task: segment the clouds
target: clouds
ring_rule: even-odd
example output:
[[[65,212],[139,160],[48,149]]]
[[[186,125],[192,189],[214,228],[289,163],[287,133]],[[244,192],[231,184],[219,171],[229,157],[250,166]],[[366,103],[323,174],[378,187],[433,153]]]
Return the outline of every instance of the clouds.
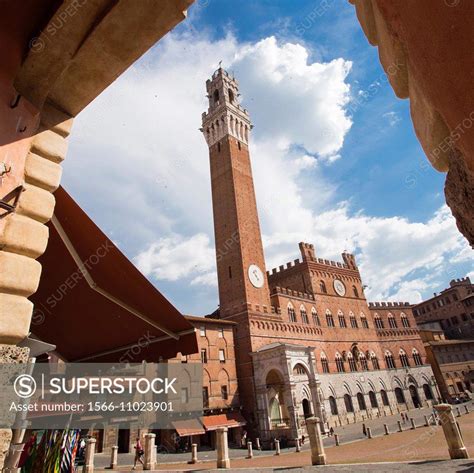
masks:
[[[178,308],[194,312],[205,312],[214,308],[217,302],[215,293],[216,279],[208,151],[199,129],[202,112],[207,109],[205,82],[222,59],[224,65],[239,81],[244,106],[248,108],[254,126],[250,146],[257,199],[268,269],[297,257],[297,243],[302,240],[314,243],[319,257],[336,258],[345,249],[356,252],[369,295],[374,298],[416,296],[427,288],[426,267],[433,273],[443,272],[451,257],[466,261],[470,253],[456,229],[448,210],[444,206],[427,222],[411,222],[400,217],[371,216],[338,197],[339,181],[328,179],[324,170],[345,159],[342,147],[353,123],[347,114],[350,98],[350,62],[340,57],[326,63],[311,62],[308,47],[290,42],[277,42],[273,36],[251,43],[240,43],[231,33],[218,41],[197,33],[172,33],[121,77],[77,118],[65,171],[65,180],[69,190],[75,190],[80,202],[102,228],[111,234],[125,252],[158,287],[169,289]],[[202,303],[197,306],[197,290]]]
[[[151,276],[159,280],[177,281],[186,278],[193,277],[191,283],[195,283],[215,284],[211,277],[213,273],[215,254],[210,244],[208,236],[200,233],[187,238],[177,235],[159,239],[151,244],[146,250],[142,252],[136,257],[135,262],[138,268],[147,276]]]

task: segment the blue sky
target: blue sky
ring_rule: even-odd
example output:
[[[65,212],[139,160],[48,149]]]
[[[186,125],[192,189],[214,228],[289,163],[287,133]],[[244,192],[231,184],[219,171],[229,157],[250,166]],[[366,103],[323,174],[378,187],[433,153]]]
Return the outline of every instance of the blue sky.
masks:
[[[221,60],[240,82],[243,104],[248,108],[254,124],[251,153],[267,263],[267,269],[298,257],[297,243],[302,240],[313,242],[320,257],[337,258],[344,249],[356,253],[370,300],[417,300],[445,287],[451,279],[472,272],[472,252],[457,231],[443,200],[444,175],[431,169],[414,134],[409,115],[409,103],[396,98],[378,61],[377,49],[368,44],[349,2],[270,1],[244,2],[216,0],[196,0],[185,21],[141,59],[77,118],[64,171],[64,186],[98,224],[181,311],[202,314],[215,310],[217,300],[207,148],[199,133],[200,113],[206,109],[205,82]]]

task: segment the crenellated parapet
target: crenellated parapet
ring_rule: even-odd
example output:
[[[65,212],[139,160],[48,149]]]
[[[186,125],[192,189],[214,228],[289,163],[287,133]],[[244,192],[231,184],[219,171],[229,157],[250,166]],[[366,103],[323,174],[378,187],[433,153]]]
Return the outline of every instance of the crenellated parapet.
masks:
[[[381,308],[386,308],[384,309],[393,308],[408,308],[412,306],[413,305],[408,302],[369,302],[368,304],[370,309]]]
[[[293,298],[306,299],[304,300],[314,301],[316,297],[312,294],[306,293],[299,291],[297,291],[287,288],[277,286],[273,288],[272,287],[270,295],[272,296],[276,295],[280,295]]]

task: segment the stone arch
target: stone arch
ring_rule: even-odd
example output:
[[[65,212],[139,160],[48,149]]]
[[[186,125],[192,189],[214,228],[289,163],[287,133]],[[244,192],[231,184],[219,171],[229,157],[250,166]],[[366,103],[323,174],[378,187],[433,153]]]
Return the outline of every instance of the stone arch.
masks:
[[[349,395],[352,396],[352,391],[348,383],[344,381],[343,386]]]

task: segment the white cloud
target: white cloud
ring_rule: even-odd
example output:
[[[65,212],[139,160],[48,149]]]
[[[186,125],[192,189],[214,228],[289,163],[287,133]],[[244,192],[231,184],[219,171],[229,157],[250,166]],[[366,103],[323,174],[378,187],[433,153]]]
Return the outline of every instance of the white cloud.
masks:
[[[397,123],[401,121],[401,119],[396,112],[392,111],[391,111],[383,114],[383,117],[387,119],[388,122],[391,127],[395,126]]]
[[[248,107],[254,126],[251,143],[252,164],[268,269],[294,259],[298,242],[304,240],[315,244],[318,254],[326,258],[336,258],[343,249],[356,252],[364,280],[370,287],[368,294],[374,299],[406,296],[417,297],[427,279],[413,274],[424,267],[436,272],[443,271],[451,257],[463,261],[471,255],[467,245],[457,231],[448,210],[444,206],[426,223],[411,222],[399,217],[373,217],[352,210],[348,202],[340,202],[337,196],[337,185],[321,178],[321,168],[341,158],[341,148],[352,123],[345,112],[350,97],[347,77],[352,63],[341,58],[325,63],[310,62],[307,48],[298,44],[279,43],[272,37],[250,44],[241,44],[231,34],[216,42],[199,33],[176,35],[172,33],[95,101],[77,118],[65,171],[65,183],[80,189],[83,200],[93,196],[92,216],[101,226],[112,229],[129,254],[137,255],[135,261],[144,274],[158,281],[175,281],[192,311],[193,289],[216,286],[215,257],[212,241],[212,210],[207,146],[199,131],[201,114],[207,107],[204,84],[221,58],[226,69],[234,72],[240,83],[244,106]]]
[[[162,238],[153,243],[136,257],[135,262],[138,268],[147,276],[153,276],[157,279],[172,281],[177,281],[196,274],[195,280],[209,281],[209,274],[214,270],[214,252],[210,245],[209,237],[204,234],[196,234],[189,238],[184,238],[178,234],[171,237]]]

